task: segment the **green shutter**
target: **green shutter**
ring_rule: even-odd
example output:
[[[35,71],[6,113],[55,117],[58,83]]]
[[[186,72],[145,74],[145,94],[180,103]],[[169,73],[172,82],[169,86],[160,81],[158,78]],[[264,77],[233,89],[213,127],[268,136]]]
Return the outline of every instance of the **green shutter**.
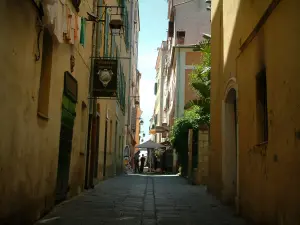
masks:
[[[105,42],[104,49],[104,56],[107,57],[108,55],[108,44],[109,30],[109,26],[110,16],[107,10],[106,9],[106,13],[105,17],[106,15],[105,28],[105,34],[104,39],[105,37],[104,44]]]
[[[125,25],[125,41],[126,47],[128,50],[129,46],[129,29],[128,14],[127,10],[126,8],[124,13],[125,19],[124,17]]]
[[[86,22],[85,18],[81,18],[81,24],[80,39],[80,43],[84,48],[85,46],[85,40],[86,26]]]
[[[122,83],[124,83],[123,94],[123,109],[125,113],[126,101],[125,103],[126,89],[126,82],[124,78],[125,78],[124,74],[123,73],[123,78],[124,82]]]
[[[115,56],[115,52],[116,46],[115,36],[112,36],[111,51],[111,57],[114,57]]]

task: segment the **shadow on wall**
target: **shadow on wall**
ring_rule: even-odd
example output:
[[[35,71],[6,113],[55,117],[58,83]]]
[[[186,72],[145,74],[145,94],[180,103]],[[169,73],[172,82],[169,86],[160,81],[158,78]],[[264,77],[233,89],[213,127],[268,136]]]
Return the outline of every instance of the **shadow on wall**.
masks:
[[[209,167],[209,191],[221,198],[224,190],[222,162],[222,155],[227,154],[226,147],[222,143],[224,137],[228,137],[227,130],[223,128],[225,122],[223,118],[226,95],[234,85],[228,81],[236,79],[237,93],[238,135],[238,146],[236,178],[237,204],[242,215],[260,223],[269,224],[282,224],[287,225],[298,224],[300,220],[297,210],[300,206],[300,194],[297,188],[300,184],[297,173],[300,169],[299,141],[296,139],[295,130],[299,129],[300,120],[299,116],[300,110],[296,103],[298,94],[296,90],[300,88],[299,77],[296,72],[300,70],[300,66],[297,60],[299,50],[300,24],[296,22],[300,11],[300,2],[293,0],[285,1],[273,0],[257,1],[243,0],[235,5],[226,0],[217,0],[212,2],[212,41],[211,110],[211,147]],[[267,142],[263,143],[258,138],[262,123],[258,121],[257,76],[263,68],[266,68],[268,120],[268,137]]]

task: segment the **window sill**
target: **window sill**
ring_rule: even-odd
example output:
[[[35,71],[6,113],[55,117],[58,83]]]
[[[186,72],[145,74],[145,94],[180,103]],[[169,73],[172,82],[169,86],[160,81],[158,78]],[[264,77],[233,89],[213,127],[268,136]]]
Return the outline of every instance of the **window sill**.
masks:
[[[49,120],[49,117],[44,114],[40,112],[37,112],[37,116],[41,119],[47,121]]]

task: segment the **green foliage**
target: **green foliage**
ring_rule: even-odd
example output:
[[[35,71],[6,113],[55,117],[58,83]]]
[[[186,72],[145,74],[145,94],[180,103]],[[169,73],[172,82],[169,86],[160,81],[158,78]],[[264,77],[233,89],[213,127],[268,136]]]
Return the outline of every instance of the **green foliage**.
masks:
[[[199,127],[199,125],[203,119],[200,115],[202,109],[198,106],[194,106],[190,109],[185,111],[184,116],[175,120],[175,122],[172,128],[170,137],[170,141],[177,152],[179,157],[179,162],[182,167],[182,174],[186,174],[188,158],[187,154],[188,144],[188,133],[189,129],[197,130]]]
[[[178,154],[179,158],[179,162],[182,168],[182,172],[184,175],[187,171],[188,155],[187,156],[188,142],[188,133],[189,129],[193,129],[195,131],[199,130],[199,125],[204,124],[209,125],[210,121],[210,81],[211,65],[211,61],[210,40],[205,40],[195,46],[194,51],[202,51],[202,60],[201,64],[197,65],[194,71],[190,75],[190,85],[196,93],[198,97],[197,99],[191,101],[185,105],[185,109],[184,116],[176,119],[172,128],[170,137],[170,141],[173,146],[176,150]]]
[[[202,116],[204,124],[209,124],[210,120],[210,91],[211,81],[210,77],[211,71],[211,59],[210,40],[204,40],[194,47],[194,51],[202,51],[202,60],[201,64],[197,65],[195,69],[190,75],[190,85],[197,95],[199,97],[189,102],[185,105],[185,109],[188,109],[196,105],[201,108],[200,112],[201,118]]]
[[[177,147],[183,144],[186,145],[182,142],[185,142],[184,138],[185,139],[189,129],[198,130],[200,124],[207,124],[209,121],[209,115],[204,114],[203,112],[203,108],[199,106],[195,105],[188,110],[185,110],[184,115],[183,117],[176,119],[171,131],[170,140],[170,141],[177,151],[180,151],[181,149]]]

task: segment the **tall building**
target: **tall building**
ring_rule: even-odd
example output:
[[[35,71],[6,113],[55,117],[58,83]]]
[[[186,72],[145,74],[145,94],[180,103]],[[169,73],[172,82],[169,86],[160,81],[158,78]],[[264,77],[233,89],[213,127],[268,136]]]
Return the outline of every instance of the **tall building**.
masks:
[[[205,1],[192,1],[168,0],[168,27],[167,40],[163,42],[158,54],[156,66],[157,73],[156,78],[157,81],[155,85],[156,101],[152,122],[154,126],[152,126],[150,132],[154,137],[156,142],[164,142],[169,140],[169,133],[174,123],[175,119],[183,116],[186,104],[197,97],[190,86],[189,81],[189,74],[195,69],[195,65],[201,63],[201,53],[193,50],[196,44],[203,40],[203,34],[210,34],[210,13],[206,8],[207,6]],[[177,161],[176,151],[174,149],[173,154],[173,170],[176,171]]]
[[[127,100],[131,98],[132,93],[129,89],[130,79],[135,78],[135,83],[139,82],[140,76],[136,71],[139,24],[137,1],[97,0],[78,1],[64,0],[25,1],[19,2],[3,0],[0,8],[3,33],[0,38],[1,58],[0,97],[2,101],[0,113],[1,118],[0,135],[0,188],[1,192],[0,211],[0,224],[30,224],[53,208],[57,204],[82,192],[84,188],[93,188],[100,180],[108,178],[122,172],[123,168],[123,150],[127,142],[124,130],[128,127],[127,119],[129,116]],[[133,95],[139,92],[137,87]]]
[[[141,74],[139,71],[137,71],[136,84],[134,88],[134,92],[135,100],[134,98],[135,104],[135,109],[134,107],[135,113],[132,114],[135,115],[132,119],[133,120],[135,119],[136,122],[135,123],[131,123],[135,125],[135,140],[136,144],[134,145],[139,145],[140,143],[143,139],[143,132],[141,128],[144,122],[141,117],[142,115],[142,111],[140,107],[140,80],[142,75]],[[136,152],[139,149],[135,149]]]
[[[129,18],[129,27],[130,31],[128,43],[129,47],[129,57],[128,61],[129,65],[129,74],[128,78],[126,82],[127,86],[127,94],[128,96],[126,104],[126,123],[125,121],[126,129],[125,127],[126,133],[126,139],[124,144],[128,146],[130,150],[130,155],[132,159],[134,154],[135,148],[134,148],[137,143],[136,136],[136,131],[137,119],[139,124],[140,116],[136,116],[141,113],[139,108],[140,104],[139,88],[140,80],[140,74],[137,69],[138,57],[138,44],[140,27],[139,6],[139,0],[133,0],[126,3],[128,6]]]
[[[3,0],[0,9],[3,32],[0,38],[1,58],[0,95],[1,100],[0,151],[0,188],[1,192],[0,211],[0,224],[26,224],[38,218],[47,212],[58,202],[78,194],[84,189],[85,179],[85,165],[87,152],[86,148],[88,124],[88,111],[89,77],[91,72],[90,59],[92,48],[92,35],[93,23],[85,20],[86,12],[92,12],[94,2],[90,0],[80,6],[68,1],[54,1],[56,4],[49,4],[46,0],[43,5],[38,3],[40,1],[23,1],[19,2]],[[66,18],[77,26],[71,27]]]
[[[177,118],[183,116],[185,104],[196,97],[189,86],[189,75],[195,67],[195,65],[201,63],[201,53],[193,51],[194,46],[203,40],[203,34],[210,34],[210,12],[206,10],[206,5],[205,1],[190,1],[184,2],[177,0],[168,0],[168,17],[169,21],[168,30],[168,56],[166,64],[166,89],[168,93],[165,98],[166,118],[169,118],[169,123],[173,124],[173,117]]]
[[[168,134],[174,122],[174,119],[183,116],[185,104],[196,97],[189,85],[189,75],[195,67],[195,65],[201,63],[201,53],[193,51],[194,46],[203,40],[203,34],[210,34],[210,12],[207,11],[205,1],[190,1],[184,2],[177,0],[168,0],[168,20],[169,18],[167,41],[164,41],[158,55],[156,68],[157,70],[157,74],[156,79],[160,81],[159,89],[157,89],[157,95],[155,109],[153,118],[156,123],[157,129],[150,132],[157,133],[157,138],[161,141],[162,136],[164,137],[163,142],[168,136]],[[156,116],[158,111],[159,113],[159,117]]]
[[[211,87],[211,142],[209,177],[209,190],[227,202],[236,205],[237,212],[259,224],[279,224],[290,225],[299,223],[300,194],[298,189],[300,182],[299,176],[300,164],[299,126],[300,122],[299,115],[298,91],[300,87],[299,78],[300,65],[298,60],[300,31],[299,15],[300,11],[300,2],[295,0],[283,1],[272,0],[268,1],[237,1],[213,0],[211,8],[212,30],[211,48],[212,54]]]
[[[156,71],[156,75],[155,79],[156,79],[154,90],[154,93],[156,96],[155,104],[154,109],[154,116],[153,114],[156,133],[155,134],[155,141],[159,143],[165,140],[165,132],[163,132],[163,133],[159,131],[164,124],[164,110],[163,112],[164,88],[165,79],[166,77],[165,68],[167,53],[167,42],[163,41],[160,48],[158,48],[158,54],[155,67]]]

